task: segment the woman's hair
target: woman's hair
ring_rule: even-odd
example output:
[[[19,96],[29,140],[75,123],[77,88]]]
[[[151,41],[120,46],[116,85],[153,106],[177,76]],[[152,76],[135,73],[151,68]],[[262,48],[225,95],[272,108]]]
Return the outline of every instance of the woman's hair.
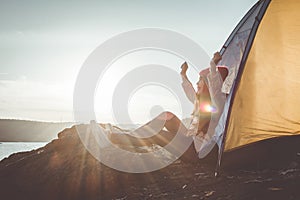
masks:
[[[205,83],[204,87],[206,87],[207,88],[203,90],[206,91],[200,94],[197,93],[196,96],[198,103],[197,103],[200,108],[203,104],[210,105],[211,105],[211,99],[208,87],[208,83],[207,76],[209,73],[209,68],[207,68],[199,72],[200,77],[202,77]],[[217,66],[217,69],[220,74],[223,81],[225,80],[228,74],[228,68],[225,66]],[[206,112],[200,109],[199,110],[201,118],[206,118],[211,116],[211,114],[210,112]],[[194,113],[196,110],[196,108],[194,108]]]

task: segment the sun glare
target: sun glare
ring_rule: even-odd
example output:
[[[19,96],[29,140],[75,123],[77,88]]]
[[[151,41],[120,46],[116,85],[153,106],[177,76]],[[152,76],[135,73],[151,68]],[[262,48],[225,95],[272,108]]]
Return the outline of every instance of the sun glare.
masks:
[[[200,106],[200,110],[204,112],[210,112],[214,113],[218,111],[217,110],[216,107],[212,106],[210,103],[204,102],[206,103],[202,103]]]
[[[134,84],[136,79],[142,79],[142,77],[149,77],[146,72],[134,75],[129,81],[126,79],[136,72],[136,70],[146,65],[158,66],[154,63],[157,63],[161,66],[166,67],[174,71],[174,74],[178,75],[177,79],[172,82],[178,83],[178,87],[181,87],[181,82],[179,72],[182,61],[182,59],[168,53],[154,50],[144,50],[142,51],[133,52],[118,59],[107,68],[102,77],[100,77],[96,91],[95,102],[95,109],[97,113],[97,121],[107,121],[114,122],[114,117],[112,116],[112,112],[114,105],[112,105],[113,100],[126,107],[132,121],[139,123],[148,121],[154,115],[159,114],[160,111],[167,110],[175,113],[181,115],[180,107],[176,95],[177,92],[175,90],[175,97],[168,89],[168,85],[160,86],[151,84],[132,86],[133,91],[120,91],[123,85],[119,84],[124,80],[124,84]],[[116,92],[122,96],[119,100],[113,99]],[[119,116],[123,113],[115,113]],[[155,82],[157,77],[153,77]]]

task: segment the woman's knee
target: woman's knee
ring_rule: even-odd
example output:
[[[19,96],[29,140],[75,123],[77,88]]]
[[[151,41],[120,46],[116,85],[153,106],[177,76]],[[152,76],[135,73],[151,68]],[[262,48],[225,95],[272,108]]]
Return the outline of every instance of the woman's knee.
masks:
[[[175,114],[171,113],[173,112],[166,111],[164,112],[159,115],[159,119],[168,120],[172,120],[170,119],[174,118]]]

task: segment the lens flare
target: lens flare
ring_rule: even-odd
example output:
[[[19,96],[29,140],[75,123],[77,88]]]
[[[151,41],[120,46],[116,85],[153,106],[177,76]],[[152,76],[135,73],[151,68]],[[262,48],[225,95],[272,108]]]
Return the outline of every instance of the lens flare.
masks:
[[[213,113],[217,112],[217,111],[216,107],[215,107],[208,103],[202,103],[200,106],[200,110],[203,112],[209,112]]]

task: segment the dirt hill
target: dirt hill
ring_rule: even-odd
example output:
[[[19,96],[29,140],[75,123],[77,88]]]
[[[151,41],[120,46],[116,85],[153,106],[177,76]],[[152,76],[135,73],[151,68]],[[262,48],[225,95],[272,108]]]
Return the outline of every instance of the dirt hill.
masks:
[[[179,160],[167,167],[155,172],[140,174],[133,174],[116,171],[102,164],[87,152],[77,134],[76,128],[72,127],[59,133],[58,138],[39,149],[33,151],[14,154],[0,162],[0,199],[7,199],[79,199],[176,199],[296,199],[300,199],[300,151],[292,152],[287,152],[289,156],[284,157],[289,158],[280,162],[272,160],[264,160],[270,165],[257,167],[257,163],[246,167],[233,168],[227,167],[221,171],[221,175],[215,179],[214,174],[215,163],[208,159],[195,164],[185,163]],[[247,156],[242,159],[247,160]],[[84,127],[87,125],[79,125]]]

